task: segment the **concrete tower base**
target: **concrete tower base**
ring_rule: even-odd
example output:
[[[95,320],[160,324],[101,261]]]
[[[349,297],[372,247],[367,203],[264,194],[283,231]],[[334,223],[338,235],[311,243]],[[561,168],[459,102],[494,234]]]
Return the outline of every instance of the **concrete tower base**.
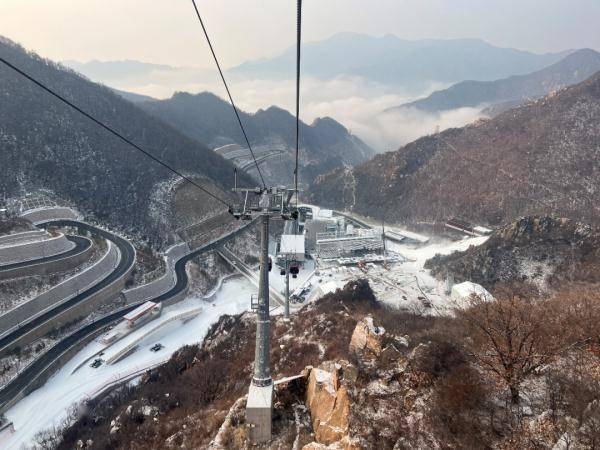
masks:
[[[273,400],[273,383],[267,386],[261,387],[255,385],[251,382],[248,395],[246,411],[246,421],[249,427],[249,439],[252,444],[268,443],[271,439],[272,412]]]

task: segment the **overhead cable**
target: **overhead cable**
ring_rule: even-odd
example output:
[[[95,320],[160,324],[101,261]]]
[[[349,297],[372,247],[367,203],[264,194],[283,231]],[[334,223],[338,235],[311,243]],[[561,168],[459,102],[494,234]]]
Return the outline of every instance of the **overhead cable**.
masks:
[[[6,60],[0,56],[0,61],[4,64],[30,81],[67,105],[124,142],[131,146],[170,171],[218,201],[229,207],[229,203],[200,185],[190,178],[180,172],[130,140],[101,121],[74,104],[44,84]]]
[[[299,154],[299,127],[300,121],[299,117],[300,111],[300,74],[301,52],[301,29],[302,7],[302,0],[297,0],[297,41],[296,64],[296,138],[295,142],[296,146],[295,153],[295,163],[294,178],[296,198],[296,207],[298,203],[298,188]]]
[[[265,189],[266,189],[266,184],[260,169],[253,150],[242,122],[237,108],[235,104],[227,83],[207,31],[197,6],[195,0],[191,0],[193,5],[199,22],[202,28],[219,73],[225,88],[236,117],[247,145],[255,164],[258,174]]]

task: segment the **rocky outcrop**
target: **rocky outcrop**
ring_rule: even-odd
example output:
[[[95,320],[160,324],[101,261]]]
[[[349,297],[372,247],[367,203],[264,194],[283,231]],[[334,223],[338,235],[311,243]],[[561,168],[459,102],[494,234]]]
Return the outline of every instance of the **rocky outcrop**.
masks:
[[[349,427],[350,403],[346,386],[340,383],[342,365],[334,362],[324,362],[320,367],[311,369],[306,396],[306,402],[309,408],[316,442],[320,444],[332,444],[347,436]]]
[[[347,436],[341,440],[328,445],[315,442],[310,443],[302,447],[302,450],[362,450],[363,447],[360,446],[357,441]]]
[[[350,352],[355,353],[370,354],[378,357],[381,354],[383,345],[383,340],[385,333],[385,328],[374,326],[373,317],[367,316],[358,322],[352,335],[349,347]]]
[[[569,281],[600,282],[600,228],[567,219],[544,216],[528,216],[515,221],[499,229],[482,245],[444,256],[438,255],[426,262],[425,267],[431,270],[436,277],[444,279],[450,275],[456,282],[469,281],[480,284],[488,289],[494,288],[494,284],[518,281],[531,283],[544,290],[559,287],[565,279]]]

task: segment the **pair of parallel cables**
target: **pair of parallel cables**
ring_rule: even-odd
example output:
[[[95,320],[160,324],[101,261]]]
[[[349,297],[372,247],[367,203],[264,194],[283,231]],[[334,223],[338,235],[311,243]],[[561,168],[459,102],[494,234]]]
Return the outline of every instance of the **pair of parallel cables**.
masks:
[[[230,206],[228,202],[219,196],[208,190],[178,170],[152,154],[102,121],[82,109],[46,85],[0,56],[0,62],[36,85],[71,108],[87,118],[97,125],[160,165],[164,167],[185,181],[226,206]],[[264,189],[266,189],[266,184],[237,109],[217,57],[195,1],[192,0],[193,6],[215,62],[241,130],[256,167]],[[298,0],[297,45],[296,113],[296,148],[294,172],[296,199],[298,195],[298,163],[299,141],[299,100],[300,78],[300,62],[301,8],[302,0]]]

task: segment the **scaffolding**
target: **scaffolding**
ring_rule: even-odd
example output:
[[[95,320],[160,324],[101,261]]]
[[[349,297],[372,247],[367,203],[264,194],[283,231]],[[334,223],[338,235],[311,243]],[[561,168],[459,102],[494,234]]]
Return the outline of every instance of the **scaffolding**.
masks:
[[[372,231],[367,233],[337,236],[333,233],[319,233],[317,237],[317,243],[316,247],[317,257],[323,259],[335,259],[345,257],[350,257],[382,252],[384,247],[383,241],[381,233]]]

